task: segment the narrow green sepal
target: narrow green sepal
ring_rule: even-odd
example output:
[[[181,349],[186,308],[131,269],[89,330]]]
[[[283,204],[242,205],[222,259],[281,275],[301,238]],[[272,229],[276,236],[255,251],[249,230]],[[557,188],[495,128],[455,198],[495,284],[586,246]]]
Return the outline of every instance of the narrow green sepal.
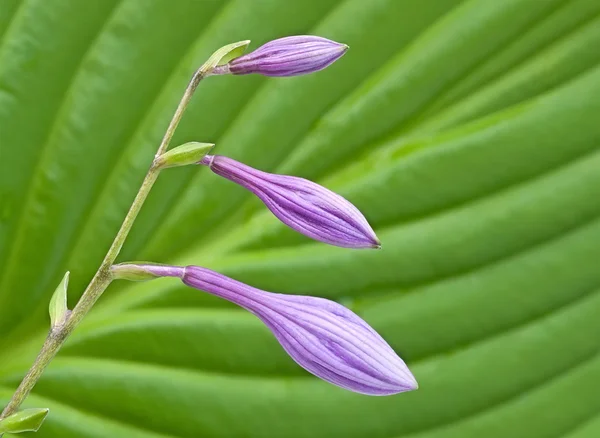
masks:
[[[217,50],[211,56],[199,70],[204,74],[209,74],[216,66],[223,65],[236,58],[242,55],[250,43],[250,40],[244,40],[224,46]]]
[[[171,149],[160,156],[156,160],[156,164],[159,168],[163,168],[183,166],[197,163],[206,155],[207,155],[214,146],[214,144],[194,142],[189,142]]]
[[[11,433],[36,432],[41,426],[49,412],[49,409],[45,408],[34,408],[30,409],[26,409],[1,420],[0,421],[0,435],[4,433]]]
[[[56,289],[51,299],[49,307],[49,311],[51,322],[51,327],[53,328],[62,325],[66,320],[69,310],[67,306],[67,292],[70,272],[67,271],[64,276],[61,282]]]

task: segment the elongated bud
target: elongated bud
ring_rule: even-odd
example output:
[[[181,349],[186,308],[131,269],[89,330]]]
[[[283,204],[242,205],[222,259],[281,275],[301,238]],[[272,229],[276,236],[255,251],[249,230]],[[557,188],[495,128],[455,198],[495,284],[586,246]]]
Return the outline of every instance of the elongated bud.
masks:
[[[308,237],[336,246],[352,248],[380,248],[380,242],[368,222],[358,209],[343,197],[315,183],[299,177],[272,174],[260,171],[227,157],[217,155],[213,156],[208,155],[199,163],[209,166],[213,172],[234,182],[248,189],[260,198],[271,212],[285,224]]]
[[[0,437],[4,433],[10,433],[14,434],[28,432],[36,432],[41,426],[48,414],[49,409],[45,408],[32,408],[23,410],[0,420]]]
[[[381,336],[364,321],[350,310],[335,302],[321,298],[280,294],[262,291],[207,269],[195,266],[159,268],[154,272],[159,276],[180,277],[186,285],[212,294],[232,302],[248,310],[260,318],[273,333],[286,351],[298,364],[317,377],[348,390],[369,395],[389,395],[417,389],[417,382],[408,368]],[[156,266],[147,265],[143,268],[152,271]]]
[[[194,142],[189,142],[171,149],[155,159],[155,163],[158,167],[163,168],[183,166],[197,163],[199,161],[214,147],[215,144]]]
[[[316,36],[290,36],[268,42],[251,53],[235,58],[225,65],[214,69],[213,74],[224,74],[231,73],[237,75],[256,73],[267,76],[293,76],[311,73],[324,69],[342,56],[347,50],[349,46]]]

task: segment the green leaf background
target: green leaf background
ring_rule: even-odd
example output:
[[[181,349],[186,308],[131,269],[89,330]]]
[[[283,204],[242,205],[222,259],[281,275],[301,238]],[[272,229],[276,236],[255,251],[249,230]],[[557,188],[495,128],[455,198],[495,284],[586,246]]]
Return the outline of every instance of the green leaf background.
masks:
[[[348,54],[325,72],[298,78],[219,77],[202,82],[172,144],[194,141],[216,142],[218,151],[259,168],[309,177],[343,194],[363,210],[384,242],[382,251],[352,251],[314,243],[280,225],[244,190],[200,168],[169,169],[162,174],[119,258],[204,265],[265,290],[316,295],[338,300],[360,313],[406,359],[420,383],[419,391],[382,398],[353,394],[313,378],[293,363],[255,316],[170,280],[138,284],[115,283],[43,376],[26,405],[52,409],[37,437],[218,438],[469,438],[474,437],[591,438],[600,436],[600,4],[597,0],[51,0],[0,0],[0,403],[4,404],[32,361],[48,327],[47,303],[65,271],[71,270],[69,305],[73,305],[102,259],[135,194],[191,73],[219,46],[249,38],[253,48],[270,39],[291,34],[319,34],[351,45]]]

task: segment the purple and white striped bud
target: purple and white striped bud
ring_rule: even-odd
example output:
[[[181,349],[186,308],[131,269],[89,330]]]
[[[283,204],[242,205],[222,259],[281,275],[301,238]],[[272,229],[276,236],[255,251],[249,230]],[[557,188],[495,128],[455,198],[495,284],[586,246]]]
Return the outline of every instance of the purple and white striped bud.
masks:
[[[246,188],[259,197],[271,212],[287,226],[313,239],[337,246],[351,248],[380,248],[380,242],[368,222],[358,209],[343,197],[317,184],[306,179],[292,176],[272,174],[258,170],[227,157],[206,155],[200,163],[209,166],[213,172]]]
[[[319,378],[351,391],[369,395],[389,395],[418,389],[418,383],[404,362],[378,333],[356,314],[339,304],[323,298],[289,295],[267,292],[252,287],[205,268],[194,266],[185,267],[123,264],[122,269],[152,273],[157,276],[179,277],[187,286],[204,291],[232,302],[255,314],[273,333],[286,352],[301,366]]]
[[[224,74],[231,73],[237,75],[256,73],[267,76],[293,76],[311,73],[324,69],[342,56],[347,50],[349,46],[316,36],[291,36],[274,40],[267,43],[250,53],[233,59],[227,65],[216,67],[211,74]]]

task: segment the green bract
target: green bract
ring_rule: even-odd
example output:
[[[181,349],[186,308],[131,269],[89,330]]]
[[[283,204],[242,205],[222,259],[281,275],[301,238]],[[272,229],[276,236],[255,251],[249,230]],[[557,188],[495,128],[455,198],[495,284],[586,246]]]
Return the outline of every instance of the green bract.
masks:
[[[31,408],[16,413],[4,419],[0,420],[0,436],[5,433],[15,434],[25,432],[36,432],[41,426],[49,412],[49,409],[39,408]]]
[[[68,314],[67,297],[70,272],[67,271],[58,287],[56,289],[50,301],[49,310],[52,328],[63,324]]]
[[[231,60],[238,57],[243,54],[245,50],[250,43],[250,40],[245,40],[223,46],[219,49],[213,53],[209,59],[202,65],[201,70],[203,72],[209,73],[216,66],[225,64]]]
[[[214,144],[201,143],[195,142],[190,142],[171,149],[156,159],[157,166],[164,168],[183,166],[198,163],[214,146]]]

